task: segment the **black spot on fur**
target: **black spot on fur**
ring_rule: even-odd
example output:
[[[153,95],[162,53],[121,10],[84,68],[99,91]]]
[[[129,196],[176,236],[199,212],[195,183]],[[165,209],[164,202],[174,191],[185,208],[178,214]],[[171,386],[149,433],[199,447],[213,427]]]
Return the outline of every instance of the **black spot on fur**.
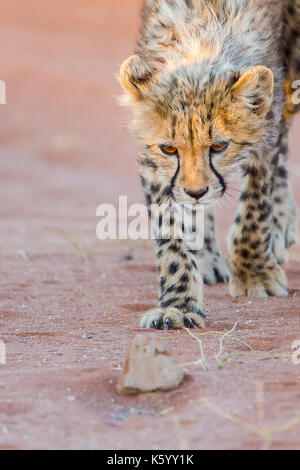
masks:
[[[189,9],[192,9],[193,7],[192,1],[190,0],[184,0],[186,5]]]
[[[169,273],[172,275],[174,275],[177,271],[179,267],[179,264],[175,262],[172,262],[169,267]]]
[[[257,168],[254,167],[246,164],[245,164],[243,165],[242,166],[243,176],[251,175],[249,176],[253,177],[257,177],[259,172]]]
[[[165,295],[170,294],[168,293],[174,292],[177,288],[176,284],[174,284],[169,287],[167,289],[164,294]]]
[[[251,269],[252,266],[251,263],[241,263],[241,266],[245,269],[249,269],[247,270]]]
[[[142,176],[140,178],[142,186],[145,187],[147,183],[146,179]]]
[[[280,149],[281,153],[286,154],[288,153],[289,148],[287,144],[283,144]]]
[[[240,201],[244,201],[248,199],[249,197],[249,195],[246,191],[242,193],[240,197]]]
[[[150,187],[151,192],[155,194],[155,193],[159,192],[161,188],[161,184],[159,183],[152,183]]]
[[[249,251],[246,249],[242,249],[240,252],[241,257],[246,258],[246,260],[249,256]]]
[[[256,242],[252,242],[250,246],[252,250],[253,249],[254,250],[258,248],[260,244],[260,242],[258,241],[254,241]]]
[[[145,158],[147,159],[141,160],[141,164],[144,166],[149,167],[156,169],[157,169],[157,167],[156,163],[149,158]]]
[[[288,176],[287,170],[283,167],[281,166],[277,168],[277,174],[279,178],[281,178],[286,179]]]
[[[272,120],[274,118],[274,114],[272,110],[270,110],[266,115],[266,120]]]
[[[158,245],[158,246],[162,246],[168,243],[170,241],[167,239],[157,239],[156,241]]]
[[[162,291],[164,290],[166,282],[166,278],[165,277],[161,277],[160,280],[160,287]]]
[[[179,288],[176,289],[176,293],[179,293],[177,294],[185,292],[187,289],[186,285],[183,284],[177,287]]]
[[[180,251],[180,247],[179,246],[175,244],[171,244],[168,248],[168,250],[173,251],[171,252],[178,253]]]
[[[148,194],[146,194],[146,201],[148,206],[150,206],[152,202],[152,199],[150,195]]]
[[[174,304],[174,303],[178,301],[178,298],[176,297],[172,298],[171,298],[165,301],[162,301],[160,304],[161,307],[164,308],[168,307],[169,306]]]
[[[189,276],[185,273],[181,276],[180,281],[180,282],[187,283],[189,280]]]

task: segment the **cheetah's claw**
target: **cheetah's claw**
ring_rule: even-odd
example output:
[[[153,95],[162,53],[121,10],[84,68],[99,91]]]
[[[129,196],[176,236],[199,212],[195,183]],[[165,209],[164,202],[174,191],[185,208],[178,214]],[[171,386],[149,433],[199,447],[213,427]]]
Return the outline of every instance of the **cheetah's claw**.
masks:
[[[142,319],[140,324],[141,328],[154,329],[163,329],[167,330],[176,329],[180,329],[184,327],[191,328],[206,328],[206,318],[204,314],[197,314],[190,312],[185,313],[178,309],[173,307],[168,307],[166,308],[159,308],[153,309],[145,313]]]

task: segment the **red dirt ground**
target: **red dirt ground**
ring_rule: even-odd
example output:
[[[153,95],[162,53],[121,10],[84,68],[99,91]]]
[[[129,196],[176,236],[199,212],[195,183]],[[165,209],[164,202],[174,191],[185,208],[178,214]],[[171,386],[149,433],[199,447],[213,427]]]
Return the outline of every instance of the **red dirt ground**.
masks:
[[[116,202],[119,194],[127,194],[130,202],[142,202],[135,159],[137,149],[125,130],[126,112],[119,109],[115,98],[119,91],[119,85],[114,77],[122,60],[132,52],[138,28],[139,0],[69,0],[35,1],[1,0],[1,77],[7,84],[7,105],[1,105],[0,156],[0,208],[1,220],[0,243],[0,339],[7,344],[7,364],[0,366],[0,449],[173,449],[213,449],[300,448],[300,365],[293,365],[291,358],[293,340],[300,340],[300,245],[292,247],[288,269],[290,297],[263,300],[231,299],[226,286],[206,288],[206,304],[211,325],[204,333],[229,331],[237,321],[236,329],[224,341],[223,362],[216,363],[220,337],[193,331],[202,340],[209,368],[205,371],[199,363],[185,367],[187,376],[178,391],[130,397],[118,397],[115,386],[130,340],[140,330],[138,326],[141,312],[156,304],[157,278],[152,242],[100,241],[96,238],[96,207],[102,202]],[[199,357],[199,343],[184,330],[154,333],[167,342],[180,363],[196,362]],[[299,142],[300,122],[299,117],[293,127],[290,169],[297,199],[300,204],[300,164],[296,157]],[[219,209],[219,231],[223,239],[233,218],[233,206],[223,205]]]

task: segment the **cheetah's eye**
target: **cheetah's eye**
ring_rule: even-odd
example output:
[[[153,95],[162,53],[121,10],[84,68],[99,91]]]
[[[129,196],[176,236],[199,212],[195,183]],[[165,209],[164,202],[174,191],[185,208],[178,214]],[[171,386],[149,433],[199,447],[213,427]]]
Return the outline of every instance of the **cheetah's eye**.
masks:
[[[176,155],[177,153],[177,149],[175,147],[165,144],[164,144],[160,146],[160,150],[163,151],[161,152],[168,156],[172,155]]]
[[[210,147],[211,154],[212,153],[221,153],[228,149],[229,145],[229,143],[227,142],[222,142],[215,144]]]

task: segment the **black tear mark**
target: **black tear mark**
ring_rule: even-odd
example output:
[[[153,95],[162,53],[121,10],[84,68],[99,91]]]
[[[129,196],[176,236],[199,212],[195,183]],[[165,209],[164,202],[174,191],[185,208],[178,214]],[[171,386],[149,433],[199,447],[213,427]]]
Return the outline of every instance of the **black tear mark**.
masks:
[[[210,155],[209,158],[209,162],[211,170],[214,172],[218,179],[220,184],[221,184],[222,188],[222,196],[225,193],[226,189],[226,184],[224,180],[224,179],[220,173],[218,173],[218,172],[213,165],[212,160],[212,155]]]
[[[173,189],[175,185],[176,179],[178,175],[180,168],[179,156],[177,152],[176,158],[177,156],[177,168],[175,173],[171,179],[170,184],[164,191],[164,195],[170,195],[173,197],[174,197],[173,193]]]

